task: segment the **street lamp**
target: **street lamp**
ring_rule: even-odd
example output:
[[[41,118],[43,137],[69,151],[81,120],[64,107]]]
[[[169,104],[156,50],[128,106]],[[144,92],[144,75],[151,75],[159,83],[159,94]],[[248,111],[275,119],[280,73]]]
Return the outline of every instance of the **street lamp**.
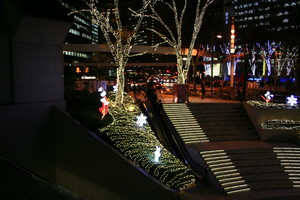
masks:
[[[212,34],[211,45],[211,98],[213,94],[213,69],[214,55],[214,51],[213,47],[214,43],[214,39],[215,37],[221,39],[222,37],[223,36],[219,34],[217,35]]]
[[[231,61],[230,78],[230,87],[233,87],[234,85],[234,61],[235,45],[235,30],[234,17],[232,17],[231,32],[230,43],[230,47]]]

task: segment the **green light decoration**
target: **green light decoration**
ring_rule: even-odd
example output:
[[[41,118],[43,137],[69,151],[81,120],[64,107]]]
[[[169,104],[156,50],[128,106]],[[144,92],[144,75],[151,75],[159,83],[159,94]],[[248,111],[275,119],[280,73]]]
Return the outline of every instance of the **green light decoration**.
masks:
[[[137,117],[143,113],[141,111],[137,106],[133,111],[129,112],[126,108],[134,103],[134,100],[128,95],[124,95],[124,103],[120,106],[111,106],[110,113],[114,117],[114,122],[99,131],[105,132],[116,148],[120,150],[123,154],[137,165],[156,177],[160,181],[167,186],[174,189],[181,190],[189,186],[195,182],[195,177],[191,169],[186,166],[177,158],[167,150],[165,148],[161,148],[159,152],[160,153],[159,162],[156,162],[155,152],[157,151],[157,147],[163,147],[156,137],[149,124],[145,124],[141,127],[137,125]],[[115,93],[110,93],[109,97],[113,101],[115,97]]]

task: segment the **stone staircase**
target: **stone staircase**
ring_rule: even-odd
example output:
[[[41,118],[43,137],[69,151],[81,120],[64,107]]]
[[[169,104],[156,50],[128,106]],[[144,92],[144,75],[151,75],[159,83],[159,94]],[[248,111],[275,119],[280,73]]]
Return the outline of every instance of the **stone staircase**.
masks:
[[[296,145],[277,145],[260,141],[257,133],[242,104],[238,103],[204,103],[200,104],[163,104],[163,108],[171,125],[183,142],[186,145],[198,152],[203,166],[208,170],[210,180],[215,186],[229,195],[237,194],[245,192],[251,192],[274,191],[300,188],[300,148]],[[192,152],[191,156],[195,156]]]
[[[253,140],[257,140],[258,136],[256,131],[243,106],[239,103],[205,103],[201,104],[188,104],[188,107],[192,114],[195,118],[207,137],[210,142],[229,141]]]
[[[209,141],[204,132],[195,118],[186,104],[163,104],[164,111],[165,111],[170,121],[181,138],[185,144],[188,144],[202,142],[209,142]]]
[[[237,149],[227,150],[221,149],[204,151],[200,152],[201,155],[214,177],[219,182],[220,186],[225,192],[227,194],[231,194],[249,191],[258,191],[274,189],[274,190],[283,189],[300,188],[300,148],[292,147],[274,147],[272,148],[261,148]]]

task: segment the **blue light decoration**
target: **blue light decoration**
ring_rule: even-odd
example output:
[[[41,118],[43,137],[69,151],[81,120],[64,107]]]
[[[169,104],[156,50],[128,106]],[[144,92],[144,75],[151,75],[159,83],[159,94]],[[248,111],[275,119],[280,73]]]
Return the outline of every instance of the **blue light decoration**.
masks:
[[[147,121],[146,119],[148,118],[143,114],[139,114],[141,115],[137,116],[137,122],[136,122],[138,126],[143,127],[145,123],[146,125]]]
[[[297,105],[298,103],[298,99],[293,95],[289,96],[291,97],[287,97],[287,104],[291,106]]]

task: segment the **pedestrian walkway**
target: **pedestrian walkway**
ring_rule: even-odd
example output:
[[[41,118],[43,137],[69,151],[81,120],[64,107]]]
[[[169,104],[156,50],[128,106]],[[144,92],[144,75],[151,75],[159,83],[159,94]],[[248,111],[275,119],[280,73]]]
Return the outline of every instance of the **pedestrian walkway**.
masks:
[[[200,97],[189,96],[189,102],[187,103],[239,103],[239,101],[233,100],[216,99],[214,98],[205,98],[203,99]],[[162,103],[174,103],[173,96],[174,95],[164,94],[157,93],[158,98],[160,99]]]

